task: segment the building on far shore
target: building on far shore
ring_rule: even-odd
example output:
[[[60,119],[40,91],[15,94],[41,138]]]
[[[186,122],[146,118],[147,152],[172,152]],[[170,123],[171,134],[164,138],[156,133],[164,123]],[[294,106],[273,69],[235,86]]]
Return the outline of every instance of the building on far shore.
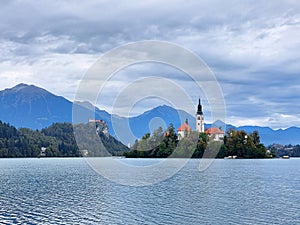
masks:
[[[217,141],[223,141],[224,139],[224,132],[220,129],[215,127],[211,127],[211,128],[206,129],[205,133],[206,133],[210,140]]]
[[[196,132],[200,133],[204,133],[208,136],[210,140],[217,141],[223,141],[224,139],[224,133],[221,129],[214,127],[209,128],[205,130],[204,127],[204,115],[202,109],[201,101],[200,98],[199,99],[196,115]],[[187,136],[192,132],[192,128],[189,126],[187,118],[186,120],[177,130],[178,136],[178,140],[180,140]]]
[[[89,123],[91,124],[95,124],[96,126],[96,130],[98,133],[101,132],[108,137],[109,137],[109,135],[108,126],[107,126],[105,121],[103,120],[101,120],[89,119]]]
[[[196,115],[196,131],[200,133],[204,133],[205,132],[204,127],[204,116],[203,114],[201,102],[200,97],[199,100]],[[186,120],[177,130],[178,136],[178,140],[180,140],[187,136],[192,132],[192,128],[190,127],[188,123],[188,119],[186,119]]]
[[[186,137],[192,132],[192,128],[188,125],[188,119],[186,119],[186,121],[177,129],[178,135],[178,140],[180,140],[185,137]]]
[[[199,97],[199,99],[198,106],[196,114],[196,131],[200,133],[204,133],[205,129],[204,131],[204,115],[202,109],[201,101]]]

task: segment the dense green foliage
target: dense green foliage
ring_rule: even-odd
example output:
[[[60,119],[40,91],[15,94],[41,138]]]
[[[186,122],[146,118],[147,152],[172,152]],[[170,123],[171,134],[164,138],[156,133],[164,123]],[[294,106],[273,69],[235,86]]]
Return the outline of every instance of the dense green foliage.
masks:
[[[74,137],[72,134],[73,132],[72,125],[67,123],[61,124],[55,124],[41,131],[35,131],[25,128],[21,128],[17,130],[16,128],[8,124],[0,122],[0,157],[36,157],[40,156],[42,147],[46,148],[44,155],[48,157],[57,157],[64,156],[66,157],[81,156],[76,144]]]
[[[19,134],[18,130],[14,127],[0,121],[0,157],[20,157],[24,155],[29,155],[29,156],[37,154],[34,149],[30,150],[28,150],[28,142],[29,142],[27,138]],[[26,146],[23,149],[22,146]]]
[[[34,131],[27,128],[22,128],[18,130],[18,132],[22,138],[23,142],[19,147],[20,150],[24,152],[21,156],[20,154],[19,157],[35,157],[40,156],[41,151],[41,147],[46,147],[45,156],[60,156],[59,145],[58,140],[55,138],[50,136],[46,136],[46,135],[39,131]],[[9,155],[8,157],[15,157],[10,155]]]
[[[149,133],[145,134],[140,141],[136,141],[131,151],[124,154],[127,157],[146,157],[163,158],[167,157],[190,158],[223,158],[229,156],[235,156],[239,158],[259,158],[272,157],[268,154],[264,145],[260,143],[260,138],[257,130],[252,133],[248,134],[244,131],[239,131],[229,130],[224,138],[224,142],[209,140],[209,137],[204,133],[190,132],[188,136],[179,141],[178,142],[176,133],[172,124],[171,124],[166,132],[163,132],[162,128],[157,129],[151,136]]]
[[[96,157],[116,155],[114,156],[121,156],[124,152],[129,150],[126,146],[122,144],[122,143],[111,136],[105,131],[107,128],[106,124],[100,123],[90,123],[86,124],[79,124],[74,127],[78,146],[82,150],[88,150],[88,156]]]
[[[137,139],[130,152],[125,152],[124,155],[125,157],[152,158],[161,158],[172,157],[185,158],[190,157],[199,158],[203,156],[205,148],[206,148],[208,139],[205,133],[200,135],[196,132],[191,132],[188,137],[184,138],[180,141],[178,141],[178,137],[175,131],[173,124],[170,125],[165,133],[161,127],[154,131],[151,136],[149,132],[143,136],[139,142]]]
[[[46,156],[64,156],[66,157],[81,156],[81,154],[77,146],[76,141],[73,134],[73,128],[72,124],[68,123],[55,123],[48,128],[42,129],[41,133],[45,135],[47,137],[52,137],[57,142],[56,147],[57,148],[51,148],[51,144],[50,146],[48,145],[44,147],[47,147]]]
[[[269,146],[268,145],[268,150],[274,153],[275,156],[276,154],[276,157],[288,156],[293,157],[300,157],[300,145],[285,145],[273,144]]]
[[[45,147],[44,155],[48,157],[72,157],[83,156],[79,150],[87,150],[89,156],[99,156],[122,155],[129,157],[137,157],[164,158],[168,157],[197,158],[209,158],[214,157],[219,158],[223,158],[227,156],[236,156],[239,158],[262,158],[274,156],[274,151],[267,151],[264,145],[260,143],[260,138],[257,131],[248,134],[244,131],[229,130],[224,138],[224,143],[216,141],[210,141],[208,136],[204,133],[191,132],[188,136],[179,141],[174,127],[171,123],[166,133],[161,127],[154,131],[152,135],[148,133],[143,136],[140,141],[136,141],[131,150],[131,151],[125,146],[107,133],[107,126],[103,123],[97,123],[79,124],[74,127],[69,123],[56,123],[40,131],[36,130],[35,131],[25,128],[16,129],[15,127],[0,121],[0,157],[36,157],[40,156],[42,147]],[[290,156],[300,156],[300,145],[292,147],[288,147],[283,150],[279,150]],[[78,143],[75,141],[74,132],[76,136]]]
[[[136,141],[132,148],[132,151],[124,153],[124,156],[129,157],[136,157],[143,158],[145,157],[150,158],[148,157],[155,158],[164,158],[170,156],[172,152],[173,152],[177,145],[177,135],[175,131],[174,126],[171,124],[169,127],[167,132],[164,132],[162,128],[160,127],[155,131],[154,131],[152,137],[149,132],[143,136],[140,141]]]
[[[260,139],[259,135],[257,131],[255,131],[249,134],[242,130],[240,131],[236,131],[232,129],[230,129],[227,133],[226,137],[224,140],[224,144],[225,146],[224,151],[224,155],[229,156],[229,155],[233,156],[234,155],[241,158],[260,158],[271,157],[267,154],[267,150],[264,145],[260,143]]]
[[[38,130],[33,131],[33,130],[26,128],[17,129],[9,124],[3,123],[0,121],[0,158],[19,157],[37,157],[41,156],[41,150],[42,146],[46,149],[42,155],[48,157],[77,157],[82,156],[81,152],[78,147],[75,138],[72,124],[68,123],[56,123],[40,131]],[[88,139],[89,137],[89,133],[93,133],[95,136],[95,127],[91,127],[91,124],[81,124],[74,126],[77,131],[81,130],[84,135],[80,135],[83,139],[81,143],[88,142],[88,148],[83,148],[88,150],[90,156],[122,155],[124,151],[128,151],[128,148],[114,138],[109,135],[105,135],[101,130],[97,133],[97,145],[92,146]],[[107,154],[98,154],[102,149],[96,148],[100,145],[103,146],[107,150]]]

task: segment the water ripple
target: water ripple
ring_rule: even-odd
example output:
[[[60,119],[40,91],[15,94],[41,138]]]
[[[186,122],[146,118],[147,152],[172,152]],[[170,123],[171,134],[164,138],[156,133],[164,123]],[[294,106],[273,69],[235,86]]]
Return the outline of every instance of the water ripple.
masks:
[[[299,176],[300,168],[299,160],[216,160],[209,169],[203,172],[197,171],[199,160],[191,160],[184,169],[171,178],[155,185],[143,187],[131,187],[116,184],[105,179],[97,174],[85,163],[84,159],[0,159],[0,224],[157,224],[297,224],[300,220],[299,212],[300,190]],[[147,159],[133,161],[147,164]]]

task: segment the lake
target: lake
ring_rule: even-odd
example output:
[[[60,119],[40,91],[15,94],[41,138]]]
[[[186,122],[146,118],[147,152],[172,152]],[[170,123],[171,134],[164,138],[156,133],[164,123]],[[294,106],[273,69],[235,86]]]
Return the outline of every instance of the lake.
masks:
[[[175,224],[300,224],[300,159],[293,159],[229,160],[219,159],[214,161],[209,168],[202,172],[198,170],[200,160],[196,159],[189,160],[184,168],[170,178],[156,184],[145,186],[126,186],[111,181],[101,176],[93,170],[83,158],[43,158],[39,159],[0,159],[0,224]],[[120,159],[126,163],[144,165],[155,162],[160,159]],[[123,174],[126,180],[126,170]],[[176,161],[181,159],[171,159]],[[139,179],[137,175],[135,179]]]

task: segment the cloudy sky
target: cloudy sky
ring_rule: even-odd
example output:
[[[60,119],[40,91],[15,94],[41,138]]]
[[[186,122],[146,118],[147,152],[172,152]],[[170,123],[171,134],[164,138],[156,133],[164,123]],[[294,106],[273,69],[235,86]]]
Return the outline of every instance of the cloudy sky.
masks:
[[[195,0],[151,1],[66,1],[45,0],[41,1],[27,0],[1,0],[0,5],[0,90],[10,87],[22,82],[39,86],[73,101],[81,80],[87,71],[101,55],[114,48],[132,42],[147,40],[157,40],[171,42],[190,50],[203,60],[215,75],[223,92],[227,110],[226,122],[236,125],[252,125],[269,126],[275,129],[300,125],[300,4],[296,1],[231,1],[199,1]],[[113,98],[123,89],[139,78],[154,76],[171,80],[185,90],[196,105],[198,95],[202,97],[205,110],[209,108],[209,103],[205,98],[205,93],[194,89],[194,83],[181,72],[165,65],[146,63],[129,67],[115,74],[107,84],[103,98],[97,103],[100,108],[111,111]],[[168,102],[152,98],[137,103],[133,113],[141,113],[156,104]]]

